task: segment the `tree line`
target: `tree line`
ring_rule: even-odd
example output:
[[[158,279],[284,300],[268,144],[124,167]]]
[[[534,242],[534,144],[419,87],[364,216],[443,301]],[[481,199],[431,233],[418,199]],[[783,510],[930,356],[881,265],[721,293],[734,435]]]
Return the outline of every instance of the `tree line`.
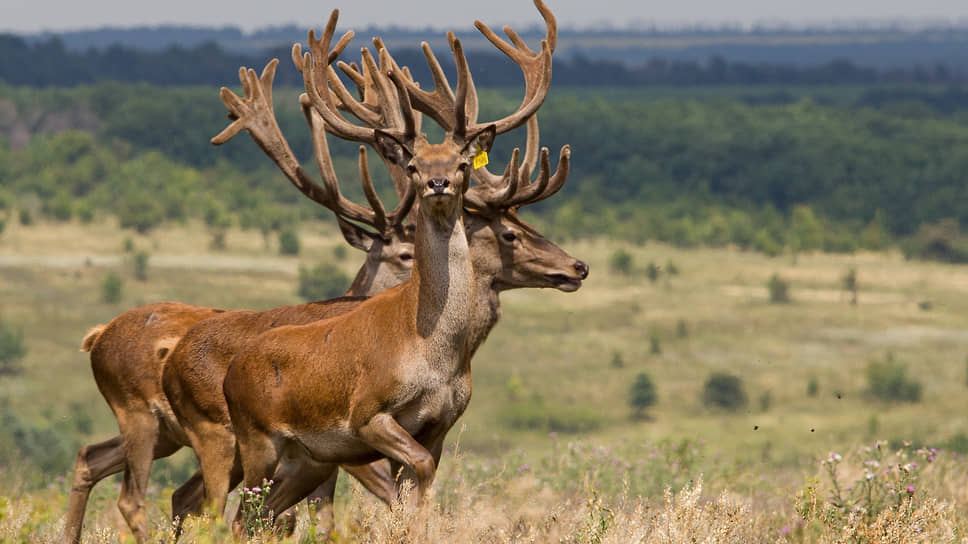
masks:
[[[841,250],[881,246],[889,240],[924,235],[945,244],[961,247],[959,226],[968,222],[968,107],[951,105],[950,95],[965,92],[950,88],[926,94],[945,106],[915,100],[902,91],[893,102],[878,88],[879,109],[862,103],[822,104],[805,97],[784,104],[751,104],[731,98],[647,98],[633,91],[597,92],[559,89],[553,92],[540,112],[542,144],[551,148],[554,160],[561,145],[570,144],[573,152],[572,174],[558,197],[533,207],[537,222],[558,236],[617,236],[632,240],[659,239],[686,246],[735,244],[770,252],[785,248]],[[123,225],[146,231],[162,221],[199,217],[215,230],[234,223],[270,232],[304,216],[329,216],[295,191],[244,135],[217,149],[207,142],[228,123],[215,89],[158,87],[104,83],[90,87],[41,91],[0,87],[0,107],[9,106],[26,121],[43,126],[45,118],[94,117],[90,129],[37,134],[21,147],[0,139],[0,204],[11,210],[19,209],[55,219],[87,219],[106,214],[119,216]],[[276,93],[277,117],[296,153],[314,170],[308,131],[296,105],[296,91],[281,89]],[[360,199],[354,145],[333,141],[333,154],[347,193]],[[515,108],[521,98],[511,91],[481,91],[481,118],[496,117]],[[525,141],[522,129],[499,139],[492,155],[497,165]],[[393,200],[389,182],[376,178],[387,200]]]
[[[213,41],[187,47],[172,45],[162,50],[141,50],[119,44],[73,52],[56,35],[39,41],[28,41],[14,34],[0,34],[0,80],[10,85],[40,87],[67,87],[107,80],[122,82],[142,82],[160,86],[221,85],[233,81],[239,65],[260,68],[272,57],[283,59],[277,78],[281,84],[302,85],[301,75],[290,65],[288,47],[272,48],[262,54],[247,54],[227,51]],[[848,60],[838,59],[816,65],[732,61],[714,55],[705,62],[655,57],[642,64],[633,65],[611,60],[598,60],[577,54],[556,60],[554,78],[556,86],[599,87],[658,85],[676,86],[699,85],[791,85],[905,83],[960,83],[968,81],[968,72],[945,63],[918,64],[904,67],[876,68],[860,66]],[[467,53],[477,84],[483,87],[520,86],[520,70],[498,51],[472,50]],[[422,53],[416,48],[394,51],[399,63],[411,67],[418,80],[429,81],[429,74]],[[453,75],[453,62],[448,55],[440,55],[444,69]]]

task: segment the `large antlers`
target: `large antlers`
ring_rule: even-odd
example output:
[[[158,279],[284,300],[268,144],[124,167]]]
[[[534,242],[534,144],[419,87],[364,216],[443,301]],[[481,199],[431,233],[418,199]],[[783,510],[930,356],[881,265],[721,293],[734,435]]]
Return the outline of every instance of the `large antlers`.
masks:
[[[315,153],[324,186],[319,185],[303,170],[282,133],[275,118],[272,100],[272,85],[278,60],[274,59],[267,64],[260,78],[252,69],[240,68],[239,74],[245,98],[240,98],[228,88],[223,87],[220,94],[233,122],[210,141],[218,146],[226,142],[243,130],[248,131],[251,137],[276,164],[291,182],[310,199],[328,208],[341,217],[370,225],[384,235],[395,225],[401,223],[412,205],[415,195],[411,192],[405,192],[397,208],[388,214],[377,197],[366,164],[365,150],[360,151],[360,173],[364,191],[372,209],[361,206],[347,199],[341,194],[326,140],[325,133],[318,118],[312,114],[306,114],[312,131]],[[345,45],[342,39],[334,50],[337,56]]]

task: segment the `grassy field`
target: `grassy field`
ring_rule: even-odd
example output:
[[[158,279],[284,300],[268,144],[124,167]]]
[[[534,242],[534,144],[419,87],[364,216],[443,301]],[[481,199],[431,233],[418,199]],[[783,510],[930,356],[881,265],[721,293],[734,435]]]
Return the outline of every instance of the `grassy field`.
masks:
[[[661,245],[621,246],[605,239],[561,242],[571,254],[591,263],[591,274],[583,289],[571,295],[543,289],[504,293],[503,318],[474,361],[474,399],[452,439],[437,479],[433,513],[417,525],[381,508],[349,483],[341,486],[335,541],[679,542],[688,537],[710,542],[873,542],[884,541],[961,542],[968,534],[968,465],[961,459],[968,449],[968,423],[963,416],[968,389],[968,267],[905,261],[897,254],[806,255],[772,258],[728,249],[682,250]],[[210,252],[207,236],[200,225],[165,228],[145,237],[122,232],[113,224],[21,226],[9,223],[0,240],[0,318],[23,327],[28,352],[19,375],[0,375],[0,399],[21,419],[42,426],[79,418],[91,421],[75,438],[87,443],[117,434],[114,420],[98,393],[78,342],[88,328],[136,305],[165,299],[231,308],[265,308],[294,302],[298,265],[336,259],[332,249],[343,244],[332,224],[304,224],[300,257],[282,257],[256,233],[229,231],[226,251]],[[0,469],[0,543],[44,541],[57,531],[66,502],[68,471],[29,478],[30,459]],[[870,396],[867,365],[889,359],[906,365],[907,377],[922,384],[920,403],[889,403]],[[114,507],[116,480],[97,487],[85,534],[90,543],[123,540],[123,524]],[[736,412],[710,410],[701,401],[704,382],[715,371],[740,376],[749,404]],[[191,454],[184,453],[156,471],[159,483],[151,491],[153,521],[163,534],[171,483],[191,468]],[[630,384],[638,373],[646,371],[656,385],[659,402],[635,419],[627,401]],[[134,280],[123,239],[152,254],[146,283]],[[112,269],[125,279],[121,304],[100,302],[100,281]],[[213,521],[191,525],[187,541],[218,540],[226,528]],[[766,282],[775,273],[789,283],[791,303],[770,303]],[[851,306],[841,280],[851,266],[857,270],[860,303]],[[609,259],[620,247],[633,256],[631,274],[610,271]],[[361,257],[353,250],[339,263],[351,275]],[[644,270],[650,261],[660,266],[659,279],[651,283]],[[311,542],[312,528],[302,521],[296,537]]]

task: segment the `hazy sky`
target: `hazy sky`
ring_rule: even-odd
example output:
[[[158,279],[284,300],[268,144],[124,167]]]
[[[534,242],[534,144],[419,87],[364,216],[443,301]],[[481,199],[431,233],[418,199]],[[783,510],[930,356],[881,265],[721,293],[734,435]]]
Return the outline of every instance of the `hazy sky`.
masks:
[[[371,24],[381,25],[394,24],[411,27],[448,27],[468,29],[476,17],[495,27],[507,23],[520,27],[541,22],[530,0],[486,0],[478,2],[463,0],[323,0],[275,0],[264,2],[240,0],[153,0],[149,2],[126,0],[31,0],[20,2],[9,0],[0,12],[0,30],[18,32],[169,23],[203,25],[236,25],[248,30],[265,26],[292,23],[302,26],[319,26],[334,7],[341,8],[341,27],[361,28]],[[677,0],[655,1],[623,0],[546,0],[563,26],[583,27],[609,25],[621,27],[655,23],[664,26],[698,23],[709,24],[730,23],[746,25],[761,23],[823,24],[833,22],[914,20],[920,22],[931,21],[968,22],[968,0]]]

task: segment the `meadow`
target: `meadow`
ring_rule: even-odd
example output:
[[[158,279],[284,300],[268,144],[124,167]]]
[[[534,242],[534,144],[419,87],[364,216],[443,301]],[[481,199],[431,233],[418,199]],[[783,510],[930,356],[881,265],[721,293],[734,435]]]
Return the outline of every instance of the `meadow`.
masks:
[[[571,254],[591,264],[590,278],[576,294],[523,289],[502,294],[503,318],[474,360],[474,397],[466,414],[452,433],[434,487],[431,513],[414,524],[405,511],[388,511],[350,482],[340,481],[334,542],[968,542],[968,422],[962,416],[968,391],[968,267],[904,260],[898,252],[767,256],[735,249],[681,249],[653,242],[636,246],[604,239],[555,240]],[[295,302],[298,267],[329,261],[354,274],[362,255],[333,250],[344,245],[333,223],[303,222],[300,256],[282,256],[255,231],[228,230],[225,250],[212,251],[201,223],[171,224],[138,236],[107,220],[88,224],[44,223],[27,227],[9,222],[0,239],[0,318],[23,328],[27,353],[19,373],[0,375],[0,410],[38,427],[65,429],[73,443],[89,443],[116,435],[114,419],[99,395],[79,343],[87,329],[141,303],[172,300],[230,308],[266,308]],[[69,489],[70,470],[40,471],[32,458],[0,463],[0,543],[51,541],[59,530]],[[127,537],[116,507],[117,478],[96,487],[85,528],[85,542],[124,542]],[[157,464],[149,496],[151,517],[161,539],[168,535],[168,501],[173,488],[194,469],[190,452]],[[906,371],[905,379],[920,384],[918,402],[883,401],[871,392],[870,364],[887,362]],[[748,402],[732,411],[703,404],[703,386],[713,373],[738,376]],[[226,524],[203,518],[189,523],[184,542],[215,542],[229,539]],[[629,404],[629,387],[643,371],[655,384],[657,402],[637,415]],[[125,240],[150,254],[147,281],[135,280]],[[123,277],[122,302],[101,302],[101,282],[110,270]],[[772,303],[767,283],[774,274],[788,283],[790,302]],[[327,542],[303,515],[292,542]],[[852,305],[842,279],[851,268],[857,272],[858,304]],[[632,258],[625,272],[612,266],[619,249]],[[60,467],[71,466],[76,450],[63,452]],[[654,282],[646,271],[651,263],[659,270]]]

